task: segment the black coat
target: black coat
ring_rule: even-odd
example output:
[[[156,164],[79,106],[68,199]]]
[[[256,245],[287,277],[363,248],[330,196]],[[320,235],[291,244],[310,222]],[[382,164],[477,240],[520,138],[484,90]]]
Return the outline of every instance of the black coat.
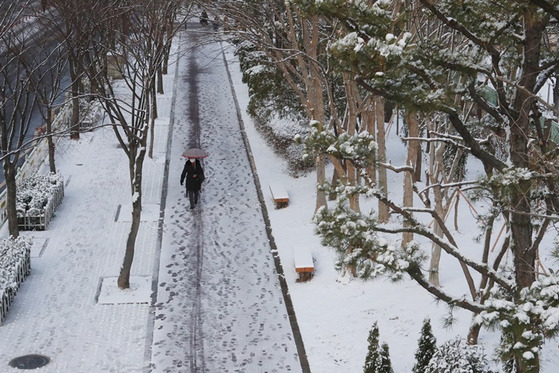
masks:
[[[195,191],[201,189],[201,185],[205,178],[204,175],[203,170],[200,163],[198,159],[196,159],[194,166],[191,161],[187,160],[181,175],[180,182],[182,186],[183,183],[186,178],[186,189]]]

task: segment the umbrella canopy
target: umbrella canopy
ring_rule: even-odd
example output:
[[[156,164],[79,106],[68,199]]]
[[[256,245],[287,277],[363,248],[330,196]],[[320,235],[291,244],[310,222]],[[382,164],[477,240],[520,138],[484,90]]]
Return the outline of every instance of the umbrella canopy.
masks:
[[[186,158],[204,158],[210,155],[203,150],[198,148],[189,148],[183,152],[182,156]]]

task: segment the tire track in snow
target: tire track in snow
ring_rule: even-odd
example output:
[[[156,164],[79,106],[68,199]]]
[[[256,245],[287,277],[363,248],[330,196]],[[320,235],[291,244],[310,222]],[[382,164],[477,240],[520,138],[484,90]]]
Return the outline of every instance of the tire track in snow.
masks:
[[[192,373],[205,372],[204,336],[203,333],[202,302],[202,289],[201,282],[203,270],[203,254],[204,242],[202,233],[203,231],[203,225],[199,210],[196,210],[194,216],[195,234],[193,241],[195,247],[193,251],[194,259],[194,277],[192,280],[194,284],[194,296],[193,303],[190,315],[190,347],[189,349],[190,369]]]
[[[194,251],[195,275],[193,282],[195,291],[190,318],[190,346],[189,350],[190,366],[191,373],[205,372],[205,365],[202,310],[202,291],[201,284],[203,268],[203,225],[200,210],[196,209],[194,215],[195,235],[193,238]],[[198,91],[198,79],[199,69],[196,60],[196,41],[189,57],[188,77],[189,93],[188,114],[192,125],[190,126],[189,147],[200,147],[200,127]],[[201,203],[201,195],[199,198]]]

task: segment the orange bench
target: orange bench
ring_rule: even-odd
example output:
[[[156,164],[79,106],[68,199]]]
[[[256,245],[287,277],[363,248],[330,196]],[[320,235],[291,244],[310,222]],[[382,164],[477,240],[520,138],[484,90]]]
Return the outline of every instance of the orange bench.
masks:
[[[314,262],[311,253],[309,249],[305,247],[299,247],[293,250],[294,258],[295,269],[299,276],[296,282],[305,282],[311,280],[314,274]]]
[[[289,203],[289,196],[286,190],[281,185],[277,184],[270,184],[269,186],[272,197],[276,206],[276,209],[278,209],[286,207]]]

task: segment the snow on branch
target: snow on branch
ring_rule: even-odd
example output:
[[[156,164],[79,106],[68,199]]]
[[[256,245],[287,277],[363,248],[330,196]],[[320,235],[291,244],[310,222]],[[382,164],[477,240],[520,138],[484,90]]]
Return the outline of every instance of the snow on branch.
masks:
[[[394,166],[389,162],[387,163],[379,163],[380,166],[395,172],[397,173],[404,172],[414,172],[414,168],[410,166],[402,166],[396,167],[398,166]]]

